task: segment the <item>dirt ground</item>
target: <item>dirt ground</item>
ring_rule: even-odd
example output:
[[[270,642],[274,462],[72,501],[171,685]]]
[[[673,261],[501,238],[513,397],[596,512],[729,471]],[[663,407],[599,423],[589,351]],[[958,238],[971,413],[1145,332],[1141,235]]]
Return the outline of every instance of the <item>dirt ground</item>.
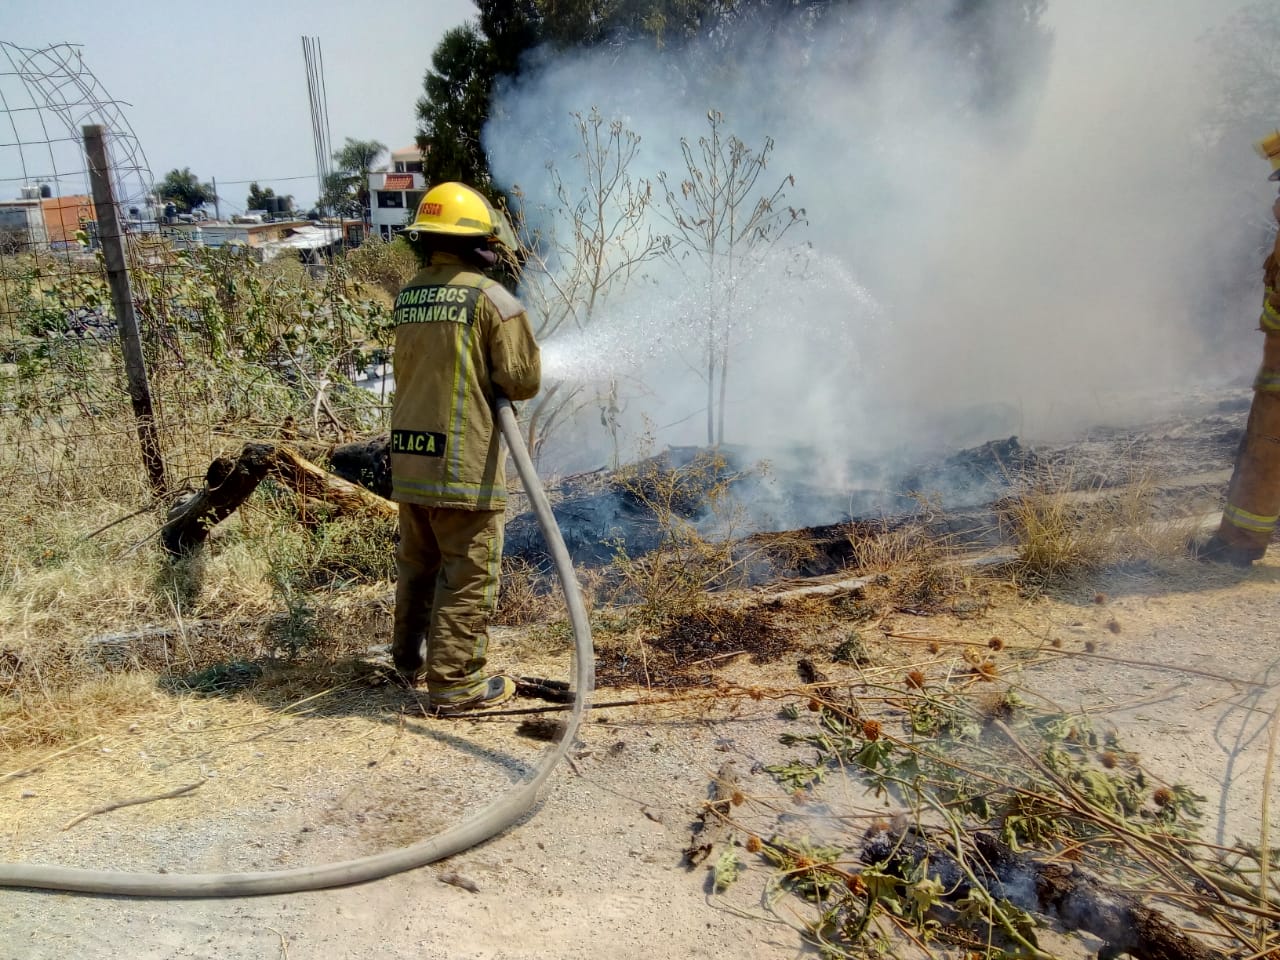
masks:
[[[858,624],[869,657],[860,664],[834,661],[852,626],[828,620],[767,664],[726,652],[708,659],[709,685],[687,691],[599,688],[596,704],[639,698],[672,702],[594,709],[534,811],[503,835],[439,864],[345,889],[248,899],[167,901],[0,889],[0,960],[51,958],[432,958],[769,958],[818,956],[801,934],[813,911],[796,898],[777,895],[775,869],[739,848],[743,875],[723,892],[713,892],[707,863],[689,870],[682,857],[712,779],[728,759],[740,770],[745,803],[734,812],[744,829],[766,835],[783,824],[797,837],[859,836],[871,821],[900,812],[839,770],[803,805],[762,768],[796,756],[779,738],[797,728],[784,707],[805,708],[808,695],[796,665],[806,657],[831,680],[860,691],[897,684],[914,668],[940,683],[968,670],[975,649],[996,660],[1000,687],[1055,713],[1085,712],[1162,781],[1186,785],[1206,797],[1200,836],[1224,846],[1265,842],[1273,717],[1280,708],[1280,551],[1246,571],[1175,559],[1114,569],[1060,590],[1029,597],[1007,583],[989,589],[986,608],[903,612]],[[8,754],[0,763],[0,859],[128,871],[184,873],[270,870],[349,859],[410,844],[460,820],[529,772],[547,745],[520,733],[521,716],[449,721],[426,718],[409,692],[335,669],[289,687],[289,697],[261,681],[232,696],[155,695],[151,708],[62,753]],[[1091,449],[1100,465],[1161,455],[1172,479],[1158,497],[1221,495],[1240,417],[1238,401],[1225,414],[1211,406],[1201,424],[1102,436]],[[527,676],[568,677],[568,655],[549,656],[520,629],[502,628],[492,647],[496,665]],[[1101,942],[1043,929],[1040,946],[1057,957],[1091,957]],[[93,813],[103,805],[185,789],[180,796]]]
[[[720,764],[733,758],[745,773],[744,790],[771,810],[787,798],[759,765],[785,759],[778,700],[721,697],[669,705],[597,709],[590,715],[570,765],[561,765],[535,812],[504,835],[441,864],[347,889],[252,899],[162,901],[9,890],[0,894],[0,956],[7,958],[394,958],[782,957],[816,955],[794,928],[804,920],[800,906],[768,895],[768,867],[748,856],[744,877],[722,894],[709,893],[708,870],[681,865],[691,823]],[[347,858],[411,842],[456,819],[524,771],[545,746],[514,734],[518,718],[480,722],[427,720],[385,699],[399,694],[351,686],[317,699],[323,708],[282,713],[244,697],[184,701],[163,730],[114,730],[30,774],[2,782],[3,858],[125,870],[210,871],[275,868]],[[722,676],[773,690],[796,687],[795,657],[807,652],[832,679],[898,675],[912,662],[937,675],[957,667],[963,647],[1003,637],[1002,677],[1028,697],[1041,697],[1115,727],[1124,745],[1162,778],[1188,784],[1208,798],[1203,836],[1224,843],[1259,840],[1270,717],[1276,708],[1280,563],[1273,558],[1245,572],[1178,561],[1158,570],[1114,572],[1058,596],[1027,599],[1009,590],[980,618],[894,616],[880,625],[885,632],[922,639],[877,642],[871,663],[856,668],[822,659],[836,638],[822,636],[774,664],[727,663]],[[848,779],[814,816],[829,827],[833,809],[855,819],[887,811]],[[197,781],[202,785],[181,797],[118,809],[63,828],[73,817],[112,800],[162,793]],[[1080,936],[1041,943],[1060,956],[1087,956],[1098,944]],[[621,699],[636,691],[600,690],[598,701]],[[472,882],[476,890],[440,881],[444,873]],[[565,664],[536,663],[549,676]],[[926,637],[942,642],[932,655]]]

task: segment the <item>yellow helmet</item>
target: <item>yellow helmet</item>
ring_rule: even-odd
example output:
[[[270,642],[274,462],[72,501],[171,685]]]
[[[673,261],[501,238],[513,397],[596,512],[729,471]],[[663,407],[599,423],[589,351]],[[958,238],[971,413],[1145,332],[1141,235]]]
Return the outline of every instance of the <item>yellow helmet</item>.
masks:
[[[410,240],[415,239],[419,233],[466,237],[491,238],[515,250],[514,233],[504,215],[497,211],[482,194],[467,185],[457,182],[447,182],[431,188],[423,197],[417,209],[415,219],[408,227]]]
[[[1273,172],[1268,179],[1275,180],[1280,180],[1280,129],[1255,143],[1255,149],[1259,155],[1270,162]]]

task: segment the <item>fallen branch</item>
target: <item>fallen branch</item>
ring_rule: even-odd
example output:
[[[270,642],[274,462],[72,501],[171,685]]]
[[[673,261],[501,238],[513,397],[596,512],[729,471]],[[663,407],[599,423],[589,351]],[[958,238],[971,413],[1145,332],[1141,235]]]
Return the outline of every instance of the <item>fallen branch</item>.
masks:
[[[398,509],[395,503],[357,485],[322,469],[304,458],[288,447],[278,447],[269,461],[271,474],[300,495],[327,502],[348,513],[367,513],[389,519],[398,517]]]
[[[65,831],[88,818],[128,806],[137,805],[161,800],[172,799],[190,793],[202,785],[207,780],[203,778],[196,782],[162,794],[129,799],[113,802],[96,807],[73,818],[60,828]]]
[[[861,594],[865,587],[873,581],[874,577],[854,577],[797,588],[775,593],[764,593],[749,596],[743,601],[738,601],[745,606],[778,606],[797,600],[817,598],[830,598]]]
[[[200,491],[176,504],[169,512],[167,520],[160,532],[161,542],[166,552],[175,557],[187,555],[204,543],[211,529],[237,509],[250,496],[267,474],[269,467],[267,459],[274,447],[264,444],[247,444],[238,459],[218,458],[211,463],[206,473],[206,484]]]
[[[720,768],[710,786],[710,795],[696,819],[692,832],[690,843],[684,852],[685,863],[691,869],[709,857],[715,845],[728,830],[727,816],[731,808],[733,797],[740,792],[740,775],[734,760],[727,760]]]

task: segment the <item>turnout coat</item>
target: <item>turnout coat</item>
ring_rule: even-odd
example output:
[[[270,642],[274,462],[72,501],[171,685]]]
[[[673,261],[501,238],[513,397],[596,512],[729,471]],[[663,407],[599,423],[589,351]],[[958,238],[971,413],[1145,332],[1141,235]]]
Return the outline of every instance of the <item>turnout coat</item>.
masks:
[[[400,291],[394,307],[395,339],[394,366],[395,394],[391,420],[392,498],[398,502],[468,510],[502,510],[506,500],[504,459],[492,405],[498,392],[515,401],[532,398],[540,387],[540,352],[523,306],[501,285],[450,254],[434,253],[431,261]]]

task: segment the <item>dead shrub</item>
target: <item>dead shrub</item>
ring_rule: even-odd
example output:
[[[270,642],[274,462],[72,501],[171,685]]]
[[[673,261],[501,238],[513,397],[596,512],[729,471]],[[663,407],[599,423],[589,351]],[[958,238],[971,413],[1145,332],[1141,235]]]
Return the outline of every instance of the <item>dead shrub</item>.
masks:
[[[1069,581],[1079,576],[1121,563],[1166,561],[1181,555],[1195,521],[1188,517],[1156,518],[1153,493],[1158,484],[1150,473],[1126,478],[1123,484],[1114,483],[1094,472],[1087,481],[1077,482],[1077,471],[1070,465],[1045,465],[1020,480],[1021,491],[997,504],[1000,525],[1017,547],[1022,578],[1036,586]]]
[[[722,454],[702,451],[684,466],[672,467],[652,459],[620,473],[615,483],[650,516],[658,532],[659,546],[642,557],[632,557],[619,546],[611,563],[614,602],[638,605],[646,619],[656,622],[701,611],[708,603],[708,592],[745,584],[749,559],[735,551],[733,533],[739,513],[728,507],[728,493],[735,476],[730,474]]]
[[[546,572],[523,558],[503,558],[499,597],[494,619],[497,624],[516,626],[540,622],[560,613],[564,606],[554,574]]]
[[[927,528],[932,509],[922,500],[924,511],[919,519],[910,523],[883,523],[880,530],[869,534],[859,528],[851,541],[851,570],[863,575],[880,575],[884,578],[880,605],[921,610],[933,612],[950,606],[955,597],[981,591],[981,578],[959,565],[961,552],[949,537],[932,535]]]

